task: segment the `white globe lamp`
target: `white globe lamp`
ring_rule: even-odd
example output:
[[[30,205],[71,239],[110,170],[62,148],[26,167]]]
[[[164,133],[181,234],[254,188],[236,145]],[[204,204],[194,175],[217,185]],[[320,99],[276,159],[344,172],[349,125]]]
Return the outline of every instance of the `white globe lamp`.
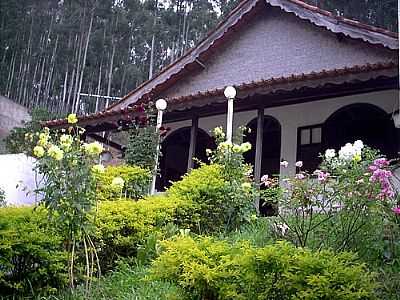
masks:
[[[229,86],[225,88],[224,93],[225,97],[228,99],[234,99],[236,95],[236,90],[233,86]]]
[[[156,106],[157,110],[163,111],[167,108],[167,104],[166,100],[162,99],[158,99],[156,102]]]

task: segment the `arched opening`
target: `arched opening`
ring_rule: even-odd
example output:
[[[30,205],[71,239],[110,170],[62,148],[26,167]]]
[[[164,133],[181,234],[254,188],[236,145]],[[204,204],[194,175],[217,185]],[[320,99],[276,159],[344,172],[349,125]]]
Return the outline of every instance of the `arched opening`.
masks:
[[[323,146],[324,150],[330,148],[338,149],[345,144],[360,139],[367,145],[378,150],[383,154],[390,158],[395,157],[396,153],[397,145],[395,129],[393,122],[388,114],[380,108],[370,104],[353,104],[344,107],[332,114],[326,121],[323,126]]]
[[[178,181],[187,171],[188,159],[190,143],[190,139],[191,127],[182,127],[184,128],[177,129],[165,138],[161,145],[160,172],[160,176],[158,177],[156,186],[159,191],[164,190],[171,185],[171,182]],[[215,149],[215,143],[211,137],[206,132],[198,128],[196,144],[195,158],[203,162],[207,162],[206,149]],[[197,164],[195,161],[195,167]]]
[[[266,174],[270,176],[278,175],[280,170],[281,135],[281,126],[278,120],[270,116],[264,116],[263,133],[262,158],[261,161],[261,176]],[[245,136],[244,141],[252,143],[252,149],[248,152],[244,154],[245,161],[253,165],[254,168],[256,150],[257,128],[257,118],[248,123],[247,127],[252,131]],[[271,205],[268,205],[261,200],[259,206],[260,213],[265,216],[274,214],[275,210]]]

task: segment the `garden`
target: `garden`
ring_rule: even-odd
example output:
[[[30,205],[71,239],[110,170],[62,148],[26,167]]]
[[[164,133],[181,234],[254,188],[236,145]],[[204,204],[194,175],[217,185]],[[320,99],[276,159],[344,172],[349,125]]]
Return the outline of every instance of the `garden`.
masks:
[[[42,200],[34,207],[11,207],[2,203],[0,194],[0,216],[0,297],[9,299],[266,299],[400,299],[400,203],[392,181],[396,160],[389,160],[360,140],[351,141],[339,149],[328,149],[320,155],[322,162],[317,170],[306,172],[301,161],[296,162],[296,173],[286,177],[263,175],[260,182],[254,182],[252,166],[245,163],[243,154],[251,149],[252,144],[240,142],[247,129],[242,129],[233,142],[227,142],[222,128],[216,127],[213,132],[217,147],[207,151],[209,163],[201,163],[162,193],[149,195],[154,166],[149,157],[154,157],[154,151],[149,151],[148,156],[128,154],[125,165],[103,167],[98,161],[104,147],[99,142],[83,142],[84,129],[77,126],[77,117],[72,114],[68,116],[69,127],[56,132],[40,128],[24,134],[29,153],[37,158],[36,169],[43,175],[42,184],[35,191]],[[271,217],[260,216],[254,205],[257,200],[271,207]],[[132,132],[151,145],[155,135],[140,134],[136,127]],[[281,161],[281,168],[287,167],[289,162]]]

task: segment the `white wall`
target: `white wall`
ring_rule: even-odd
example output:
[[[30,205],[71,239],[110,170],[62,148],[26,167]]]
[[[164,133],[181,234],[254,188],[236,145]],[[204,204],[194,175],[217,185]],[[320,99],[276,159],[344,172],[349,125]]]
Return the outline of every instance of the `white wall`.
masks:
[[[295,169],[293,166],[296,160],[297,146],[297,129],[300,127],[324,123],[329,116],[339,109],[345,106],[356,103],[366,103],[376,105],[388,113],[392,112],[398,108],[398,90],[386,90],[388,91],[374,92],[316,101],[306,103],[267,108],[264,110],[264,114],[274,117],[280,122],[282,130],[281,149],[281,159],[288,160],[290,168],[281,171],[282,175],[286,172],[293,173]],[[199,127],[209,133],[214,128],[222,125],[225,129],[226,121],[226,114],[199,119]],[[257,110],[240,112],[234,114],[234,126],[237,127],[242,125],[246,125],[252,120],[257,117]],[[182,127],[191,125],[191,120],[165,124],[172,129],[169,134],[175,130]]]
[[[6,204],[11,206],[28,205],[35,204],[39,198],[35,195],[34,191],[41,180],[41,176],[35,174],[33,170],[35,162],[35,159],[24,154],[8,154],[6,155],[0,155],[0,186],[5,192],[5,196]]]

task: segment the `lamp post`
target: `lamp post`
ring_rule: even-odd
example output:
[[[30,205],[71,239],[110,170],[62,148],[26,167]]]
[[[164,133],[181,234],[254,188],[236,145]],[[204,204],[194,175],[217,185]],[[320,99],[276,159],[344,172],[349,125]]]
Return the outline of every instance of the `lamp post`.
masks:
[[[224,94],[228,101],[227,118],[227,130],[226,128],[227,136],[227,142],[232,142],[233,122],[233,102],[235,98],[236,94],[236,90],[233,86],[229,86],[225,88],[224,93]]]
[[[160,99],[156,101],[156,107],[158,112],[157,115],[157,120],[156,131],[158,135],[157,137],[157,141],[155,159],[155,166],[154,166],[152,182],[151,187],[150,194],[153,195],[155,194],[155,188],[157,175],[158,167],[158,162],[160,147],[160,142],[159,129],[161,128],[162,124],[163,114],[167,107],[167,103],[164,99]]]

